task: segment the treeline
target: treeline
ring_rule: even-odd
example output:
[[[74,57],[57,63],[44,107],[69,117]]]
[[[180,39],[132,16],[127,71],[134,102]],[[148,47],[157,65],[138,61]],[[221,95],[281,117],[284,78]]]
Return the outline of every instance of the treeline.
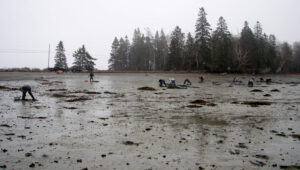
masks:
[[[66,58],[64,46],[62,41],[60,41],[57,46],[56,49],[56,53],[54,58],[55,60],[55,64],[53,69],[50,69],[54,71],[60,70],[65,71],[79,72],[88,71],[93,71],[95,65],[94,60],[97,60],[91,56],[86,49],[84,45],[74,52],[73,55],[74,59],[73,66],[69,68],[67,64],[67,58]]]
[[[274,35],[268,35],[264,33],[260,21],[256,23],[252,30],[246,20],[239,36],[233,36],[229,31],[225,19],[222,17],[219,18],[216,29],[212,30],[206,18],[207,15],[204,8],[200,8],[197,20],[195,26],[195,33],[193,37],[191,33],[184,34],[177,25],[170,35],[165,35],[164,30],[156,31],[154,37],[148,29],[146,35],[142,34],[138,27],[134,32],[131,44],[127,37],[118,39],[117,36],[113,41],[109,62],[109,70],[118,71],[138,71],[159,70],[163,71],[176,70],[206,70],[212,72],[245,72],[254,73],[300,72],[300,42],[294,43],[293,47],[286,42],[278,44]]]

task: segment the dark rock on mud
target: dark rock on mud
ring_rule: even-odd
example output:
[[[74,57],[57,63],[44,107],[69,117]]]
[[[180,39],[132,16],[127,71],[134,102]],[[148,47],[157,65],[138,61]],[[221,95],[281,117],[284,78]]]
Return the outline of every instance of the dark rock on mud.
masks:
[[[272,133],[278,133],[278,131],[274,130],[269,131]]]
[[[18,118],[27,119],[45,119],[48,117],[38,116],[40,117],[36,117],[22,116],[18,116]]]
[[[294,138],[298,138],[300,141],[300,134],[290,134],[292,135],[288,135]]]
[[[200,100],[196,100],[189,102],[192,104],[196,104],[210,106],[216,106],[216,104],[203,100],[199,99]]]
[[[282,132],[281,133],[277,133],[276,136],[286,137],[286,134]]]
[[[26,139],[26,136],[24,135],[20,135],[16,137],[20,138],[25,139]]]
[[[260,159],[262,159],[268,160],[270,158],[266,155],[258,154],[253,156]]]
[[[107,94],[111,94],[114,95],[118,93],[106,91],[103,93]]]
[[[136,143],[132,141],[125,141],[121,143],[125,144],[123,145],[135,145],[137,146],[142,143]]]
[[[230,151],[229,149],[229,153],[233,155],[239,155],[240,154],[240,150],[236,149],[233,150],[232,148]]]
[[[78,108],[75,107],[63,107],[66,109],[70,109],[73,110]]]
[[[5,165],[0,165],[0,168],[5,169],[8,167]]]
[[[271,97],[271,95],[269,94],[265,94],[264,97]]]
[[[34,162],[33,164],[32,162],[29,166],[30,168],[34,168],[35,166]]]
[[[6,133],[3,135],[8,136],[14,136],[16,134],[14,133]]]
[[[155,91],[157,90],[151,87],[145,86],[146,87],[141,87],[137,89],[140,90],[151,91]]]
[[[272,89],[271,92],[280,92],[280,90],[276,89]]]
[[[245,101],[240,104],[244,104],[249,105],[253,107],[257,107],[261,105],[271,105],[271,102],[263,101]]]
[[[84,93],[88,94],[101,94],[101,92],[91,91],[88,91]]]
[[[5,127],[10,128],[12,127],[6,124],[1,124],[0,127]]]
[[[47,90],[52,92],[53,91],[67,91],[67,89],[51,89]]]
[[[258,166],[263,166],[267,164],[261,161],[255,160],[254,161],[250,161],[251,164]]]
[[[74,102],[81,101],[92,100],[89,98],[84,97],[81,97],[77,98],[67,100],[64,101],[68,102]]]
[[[236,145],[236,147],[243,148],[243,149],[247,149],[248,147],[244,144],[246,143],[238,143],[238,145]]]
[[[280,165],[280,169],[300,169],[300,165]]]
[[[203,106],[199,105],[189,105],[185,107],[192,108],[201,108]]]
[[[204,105],[208,103],[210,103],[206,101],[199,99],[201,100],[196,100],[189,102],[192,104],[197,104]]]
[[[104,120],[110,119],[108,118],[102,117],[99,117],[99,119]]]
[[[0,86],[0,90],[10,90],[12,88],[5,86]]]
[[[32,156],[32,153],[25,153],[25,157],[29,157]]]
[[[255,89],[251,90],[251,92],[264,92],[262,90],[258,89]]]
[[[55,93],[51,96],[54,97],[60,98],[64,97],[68,98],[69,97],[77,97],[74,95],[70,95],[62,93]]]

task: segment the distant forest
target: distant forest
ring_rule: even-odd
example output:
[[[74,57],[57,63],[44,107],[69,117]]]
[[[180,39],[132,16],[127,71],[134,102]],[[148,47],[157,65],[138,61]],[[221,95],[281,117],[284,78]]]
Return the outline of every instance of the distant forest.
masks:
[[[206,18],[207,15],[204,8],[200,8],[195,26],[195,34],[194,38],[191,33],[184,34],[179,26],[176,26],[170,35],[165,35],[164,30],[157,31],[153,37],[151,31],[147,31],[146,35],[142,34],[139,28],[135,29],[132,42],[129,41],[127,36],[119,38],[114,38],[110,55],[109,64],[109,70],[116,71],[184,71],[205,70],[211,72],[258,73],[275,73],[300,72],[300,42],[295,42],[292,46],[286,42],[281,43],[277,43],[275,35],[268,35],[264,33],[260,22],[258,20],[252,30],[246,20],[240,34],[235,36],[229,32],[225,19],[222,17],[219,18],[216,29],[212,30]]]

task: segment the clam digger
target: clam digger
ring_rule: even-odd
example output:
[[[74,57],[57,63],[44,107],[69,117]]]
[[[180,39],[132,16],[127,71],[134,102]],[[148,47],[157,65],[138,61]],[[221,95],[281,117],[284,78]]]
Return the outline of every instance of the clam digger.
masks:
[[[28,85],[24,85],[26,86],[23,86],[19,89],[22,93],[22,100],[26,100],[25,97],[26,97],[26,93],[28,92],[30,96],[31,96],[33,101],[37,101],[36,100],[32,93],[31,87]]]

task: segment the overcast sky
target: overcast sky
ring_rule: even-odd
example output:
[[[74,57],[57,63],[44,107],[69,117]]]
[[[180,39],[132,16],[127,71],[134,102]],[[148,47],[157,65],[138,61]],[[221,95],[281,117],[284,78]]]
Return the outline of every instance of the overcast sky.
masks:
[[[71,66],[73,62],[72,53],[84,44],[87,50],[93,57],[97,58],[96,64],[96,68],[101,69],[107,69],[110,52],[112,43],[115,36],[119,38],[128,35],[130,41],[132,40],[132,36],[134,29],[139,27],[144,34],[146,28],[150,28],[153,33],[157,30],[163,29],[166,34],[170,34],[177,24],[185,34],[190,32],[194,35],[195,28],[195,24],[200,7],[204,7],[207,14],[207,18],[213,29],[216,27],[217,20],[220,16],[224,17],[232,34],[237,35],[241,30],[246,19],[249,23],[252,29],[257,20],[261,22],[264,32],[268,34],[274,34],[281,42],[286,41],[292,44],[294,41],[300,41],[300,13],[299,9],[300,5],[300,0],[150,0],[109,0],[105,1],[99,0],[0,0],[0,68],[24,67],[37,68],[46,68],[48,64],[48,46],[51,45],[50,67],[53,67],[54,63],[55,48],[59,41],[62,40],[66,50],[68,65]]]

